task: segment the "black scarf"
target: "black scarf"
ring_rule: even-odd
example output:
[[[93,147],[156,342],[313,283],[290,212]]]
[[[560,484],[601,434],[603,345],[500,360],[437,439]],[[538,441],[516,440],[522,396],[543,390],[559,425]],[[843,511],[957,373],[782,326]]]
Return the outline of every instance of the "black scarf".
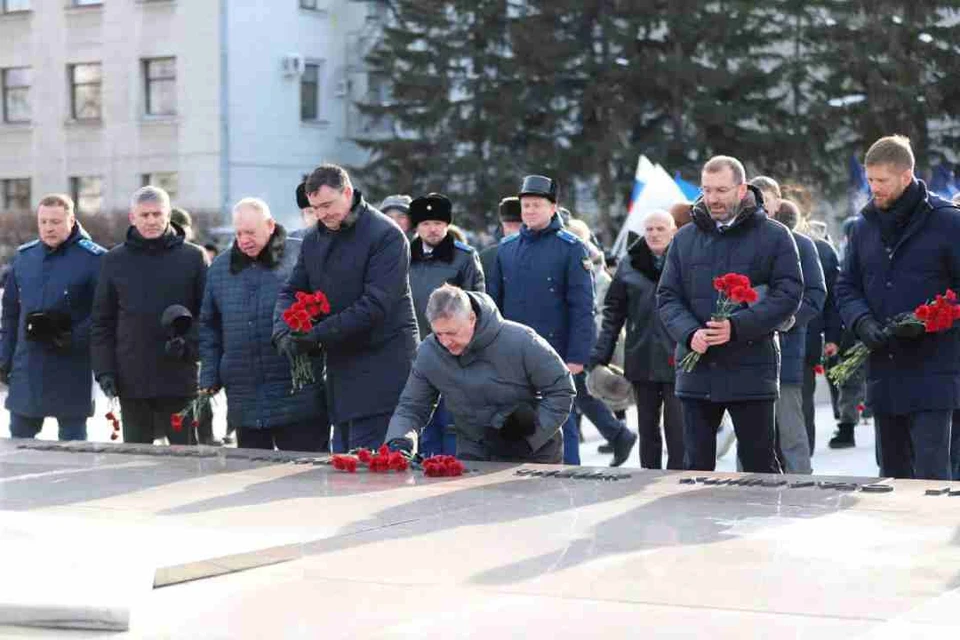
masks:
[[[893,204],[888,210],[881,210],[871,203],[875,215],[880,228],[881,238],[885,247],[890,248],[894,247],[902,237],[923,197],[922,189],[915,178],[904,192]]]
[[[249,257],[240,250],[235,240],[231,247],[230,254],[230,274],[237,274],[256,262],[261,264],[265,268],[269,270],[275,269],[280,263],[284,254],[285,242],[287,235],[284,227],[278,223],[268,242],[255,258]]]
[[[647,244],[645,238],[641,237],[628,247],[628,253],[632,266],[638,271],[645,275],[651,281],[658,283],[664,266],[666,253],[659,259],[652,253]]]
[[[448,263],[452,262],[455,256],[455,248],[453,236],[448,232],[441,242],[435,246],[430,254],[425,254],[423,248],[423,242],[421,238],[417,237],[411,244],[411,262],[418,262],[426,260],[436,259]]]

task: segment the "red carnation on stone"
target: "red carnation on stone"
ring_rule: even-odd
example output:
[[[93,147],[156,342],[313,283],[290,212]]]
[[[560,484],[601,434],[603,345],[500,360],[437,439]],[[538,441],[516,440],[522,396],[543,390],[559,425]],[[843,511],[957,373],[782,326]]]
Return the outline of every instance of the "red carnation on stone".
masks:
[[[818,364],[813,367],[814,374],[819,375],[824,375],[825,371],[824,365]]]

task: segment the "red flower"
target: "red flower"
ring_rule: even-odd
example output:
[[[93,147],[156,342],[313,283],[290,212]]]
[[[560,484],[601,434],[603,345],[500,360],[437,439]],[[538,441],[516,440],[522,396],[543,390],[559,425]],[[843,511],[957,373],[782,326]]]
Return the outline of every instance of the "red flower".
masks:
[[[672,355],[668,356],[667,363],[668,361],[668,366],[673,367],[675,367],[675,359],[674,355],[670,354]]]
[[[378,452],[377,452],[379,456],[386,457],[390,455],[390,451],[389,447],[385,444],[384,444],[379,447]]]
[[[713,285],[714,289],[720,292],[726,292],[727,288],[726,283],[723,277],[717,277],[713,279]]]
[[[304,303],[311,300],[312,296],[306,292],[300,291],[295,291],[295,298],[297,303]]]
[[[183,417],[179,414],[172,414],[170,420],[171,426],[176,433],[182,430],[183,422]]]
[[[112,422],[116,420],[116,418],[115,414],[111,411],[110,411],[106,414],[105,418]]]
[[[818,364],[814,366],[813,370],[816,375],[824,375],[825,373],[825,369],[823,365],[819,364]]]
[[[865,405],[863,404],[858,404],[856,407],[857,411],[859,412],[863,412],[865,409]]]
[[[368,449],[364,448],[360,448],[357,452],[357,456],[360,462],[368,465],[372,457],[371,453]]]
[[[949,302],[953,303],[957,302],[957,295],[952,289],[947,289],[945,295],[945,299]]]
[[[743,301],[749,304],[756,303],[759,298],[758,292],[753,288],[747,287],[745,291],[744,299]]]
[[[313,296],[313,301],[319,308],[322,313],[326,315],[331,312],[331,306],[329,301],[326,295],[321,291],[316,291]]]
[[[199,420],[195,419],[193,419],[192,422],[192,426],[194,427],[198,427],[199,425]]]
[[[110,434],[110,440],[113,441],[117,440],[119,436],[117,432],[115,431]]]

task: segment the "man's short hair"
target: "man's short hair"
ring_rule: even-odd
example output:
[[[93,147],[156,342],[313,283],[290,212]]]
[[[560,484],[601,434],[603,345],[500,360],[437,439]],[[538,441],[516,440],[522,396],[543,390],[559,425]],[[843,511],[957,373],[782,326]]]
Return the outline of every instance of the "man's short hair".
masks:
[[[735,185],[739,185],[744,183],[746,179],[746,173],[743,164],[736,158],[729,156],[718,155],[711,158],[705,163],[702,171],[706,173],[717,173],[729,168],[732,171]]]
[[[73,215],[74,214],[75,206],[73,200],[68,196],[64,194],[53,193],[45,195],[41,198],[38,204],[38,211],[40,206],[47,207],[60,207],[64,208],[68,216]]]
[[[134,208],[143,203],[155,203],[161,206],[162,210],[169,214],[171,211],[171,204],[169,195],[164,189],[151,185],[147,185],[135,191],[131,199],[131,208]]]
[[[433,291],[428,300],[425,312],[428,322],[432,323],[436,320],[455,317],[466,318],[472,310],[472,306],[469,297],[464,290],[448,283]]]
[[[772,178],[767,176],[758,176],[750,180],[749,184],[757,188],[761,191],[769,191],[774,193],[778,198],[782,196],[780,186],[778,182]]]
[[[341,192],[347,187],[352,185],[348,174],[345,169],[337,165],[331,164],[324,164],[317,167],[307,178],[305,184],[305,190],[306,194],[310,194],[315,193],[325,186],[337,191]]]
[[[674,219],[675,224],[678,229],[691,222],[692,220],[692,203],[688,202],[679,202],[670,206],[669,211],[670,214]]]
[[[912,171],[915,166],[915,158],[911,146],[909,138],[901,135],[895,135],[879,138],[869,149],[865,158],[865,166],[873,166],[889,164],[902,171],[908,170]]]
[[[781,201],[781,206],[773,218],[791,230],[795,230],[801,218],[800,208],[793,201],[785,199]]]
[[[242,208],[249,208],[259,213],[263,218],[263,220],[268,220],[272,218],[271,211],[268,204],[262,199],[254,197],[245,197],[238,201],[234,206],[232,212],[234,215]]]

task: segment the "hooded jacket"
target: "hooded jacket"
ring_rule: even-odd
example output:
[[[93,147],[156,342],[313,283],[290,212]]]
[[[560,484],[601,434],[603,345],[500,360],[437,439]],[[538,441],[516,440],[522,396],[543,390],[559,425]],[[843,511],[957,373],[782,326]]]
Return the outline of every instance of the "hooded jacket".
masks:
[[[453,416],[458,438],[481,444],[487,427],[499,429],[506,418],[523,403],[534,403],[537,407],[537,430],[526,439],[532,451],[537,451],[555,435],[569,415],[575,391],[573,381],[563,361],[547,342],[528,327],[503,319],[492,299],[484,293],[467,292],[477,318],[473,338],[462,355],[454,356],[431,334],[421,344],[407,382],[388,428],[386,440],[402,437],[413,438],[429,420],[439,396],[443,396],[447,409]]]

